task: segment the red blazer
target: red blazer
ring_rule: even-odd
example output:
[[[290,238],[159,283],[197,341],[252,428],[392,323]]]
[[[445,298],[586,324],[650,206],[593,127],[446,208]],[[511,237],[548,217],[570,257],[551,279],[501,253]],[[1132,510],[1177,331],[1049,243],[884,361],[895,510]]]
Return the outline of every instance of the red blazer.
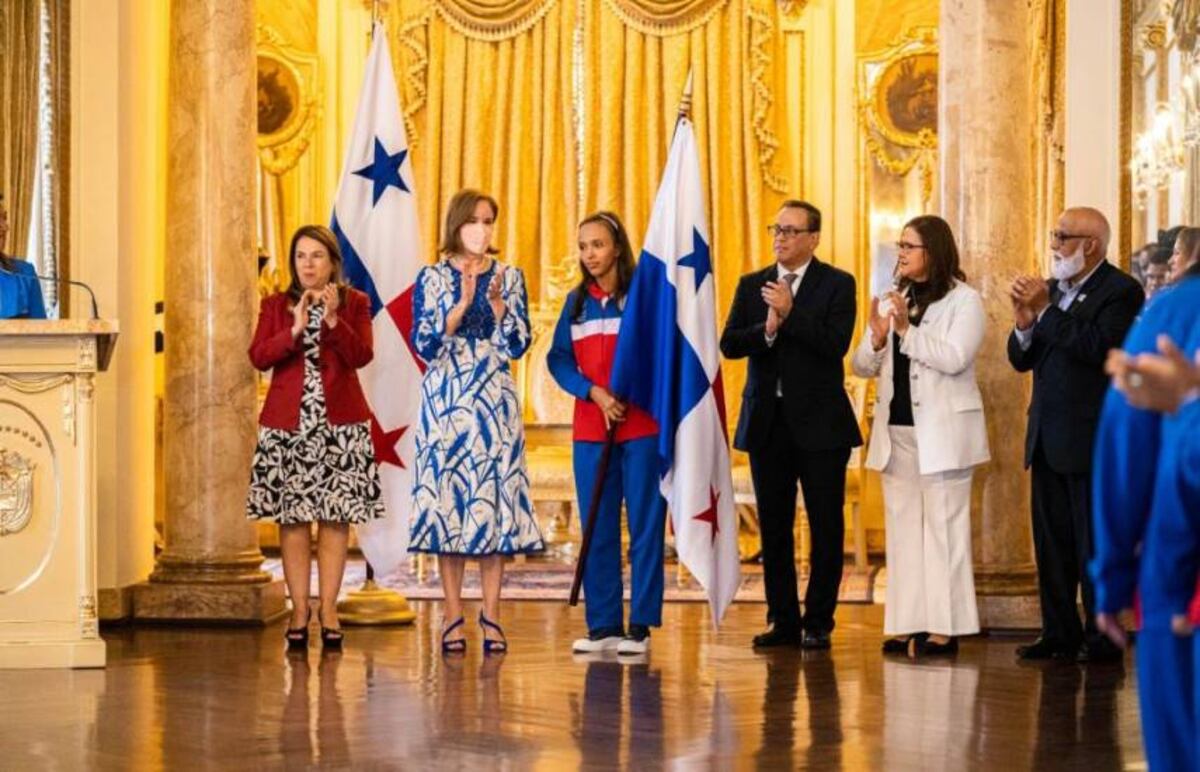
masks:
[[[373,357],[373,340],[368,297],[362,292],[348,288],[337,312],[338,324],[332,330],[322,321],[320,333],[320,368],[329,423],[336,426],[370,420],[371,414],[356,373],[357,369],[369,363]],[[255,334],[249,350],[250,362],[260,371],[273,370],[270,386],[260,417],[260,426],[293,431],[298,428],[304,369],[303,334],[293,339],[291,332],[293,317],[287,293],[277,293],[262,300]]]

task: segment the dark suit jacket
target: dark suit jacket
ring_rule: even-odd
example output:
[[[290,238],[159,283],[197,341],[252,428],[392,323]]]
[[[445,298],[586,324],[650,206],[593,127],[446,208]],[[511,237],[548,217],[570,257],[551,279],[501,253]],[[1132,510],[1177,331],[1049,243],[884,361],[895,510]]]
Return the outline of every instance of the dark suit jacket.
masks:
[[[855,280],[851,275],[813,258],[796,292],[793,308],[783,323],[772,346],[765,341],[765,324],[768,308],[760,293],[764,285],[778,275],[776,265],[741,277],[721,338],[721,351],[727,359],[749,358],[748,371],[733,447],[747,452],[766,442],[773,422],[785,420],[797,447],[808,451],[857,447],[863,442],[844,384],[844,358],[850,346],[856,315]],[[777,415],[776,387],[782,378],[782,416]]]
[[[371,413],[355,371],[373,359],[373,338],[369,299],[363,292],[348,288],[337,312],[338,324],[332,330],[322,321],[319,342],[319,364],[329,424],[336,425],[362,422],[371,419]],[[273,370],[270,386],[260,416],[260,426],[286,430],[298,429],[304,374],[304,353],[303,334],[293,339],[291,332],[293,315],[287,293],[277,293],[262,300],[255,335],[249,350],[251,362],[260,371]]]
[[[1033,371],[1033,386],[1027,424],[1025,463],[1029,467],[1039,440],[1050,468],[1061,474],[1085,474],[1090,471],[1094,438],[1108,381],[1103,364],[1110,349],[1120,347],[1144,301],[1144,291],[1132,277],[1107,262],[1101,264],[1087,281],[1067,311],[1060,310],[1056,303],[1061,296],[1057,281],[1050,280],[1051,303],[1033,329],[1033,339],[1029,349],[1022,351],[1015,331],[1009,335],[1007,350],[1010,362],[1020,372]]]

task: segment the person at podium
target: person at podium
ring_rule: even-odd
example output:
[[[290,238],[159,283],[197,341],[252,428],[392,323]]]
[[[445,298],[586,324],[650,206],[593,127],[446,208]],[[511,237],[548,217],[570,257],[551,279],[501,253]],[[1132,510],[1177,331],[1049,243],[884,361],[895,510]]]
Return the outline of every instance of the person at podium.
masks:
[[[7,243],[10,230],[7,208],[2,194],[0,194],[0,319],[30,318],[43,319],[47,317],[39,280],[33,266],[25,260],[11,256],[7,250]]]

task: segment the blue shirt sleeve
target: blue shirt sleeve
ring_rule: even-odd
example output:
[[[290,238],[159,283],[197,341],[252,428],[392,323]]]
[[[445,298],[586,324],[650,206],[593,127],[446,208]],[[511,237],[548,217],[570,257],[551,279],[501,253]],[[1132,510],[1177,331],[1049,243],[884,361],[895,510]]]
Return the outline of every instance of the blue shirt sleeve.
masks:
[[[1200,575],[1200,400],[1194,400],[1182,408],[1176,419],[1179,423],[1175,456],[1175,468],[1169,471],[1171,478],[1168,483],[1175,506],[1167,507],[1155,515],[1161,519],[1155,530],[1164,546],[1156,554],[1160,561],[1156,564],[1164,573],[1166,601],[1176,613],[1183,613],[1197,587],[1197,579]]]
[[[587,400],[592,383],[580,371],[575,356],[571,334],[571,322],[570,315],[575,303],[577,289],[568,295],[554,331],[552,343],[547,356],[548,369],[556,382],[566,391],[578,399]]]
[[[27,295],[26,314],[30,319],[43,319],[47,317],[41,283],[37,276],[33,265],[24,261],[21,266],[22,272],[27,275],[26,284]]]
[[[1119,392],[1110,387],[1105,399],[1095,442],[1092,485],[1094,555],[1089,569],[1094,582],[1096,611],[1112,613],[1131,607],[1137,584],[1140,548],[1153,502],[1161,435],[1161,417],[1156,413],[1132,407]],[[1130,354],[1154,351],[1160,324],[1152,310],[1138,320],[1129,332],[1124,348]]]

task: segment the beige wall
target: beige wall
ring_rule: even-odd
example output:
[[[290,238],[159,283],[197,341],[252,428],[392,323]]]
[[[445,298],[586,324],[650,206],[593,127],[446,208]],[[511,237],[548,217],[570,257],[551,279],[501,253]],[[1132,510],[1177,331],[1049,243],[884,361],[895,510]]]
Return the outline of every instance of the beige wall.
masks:
[[[98,573],[102,610],[114,597],[103,590],[123,588],[145,579],[153,565],[154,518],[154,306],[161,280],[164,211],[166,40],[168,4],[141,0],[92,0],[73,4],[71,58],[72,153],[71,158],[71,235],[73,276],[94,286],[103,316],[119,320],[121,335],[109,370],[97,383]],[[76,316],[84,312],[84,303],[74,303]]]

